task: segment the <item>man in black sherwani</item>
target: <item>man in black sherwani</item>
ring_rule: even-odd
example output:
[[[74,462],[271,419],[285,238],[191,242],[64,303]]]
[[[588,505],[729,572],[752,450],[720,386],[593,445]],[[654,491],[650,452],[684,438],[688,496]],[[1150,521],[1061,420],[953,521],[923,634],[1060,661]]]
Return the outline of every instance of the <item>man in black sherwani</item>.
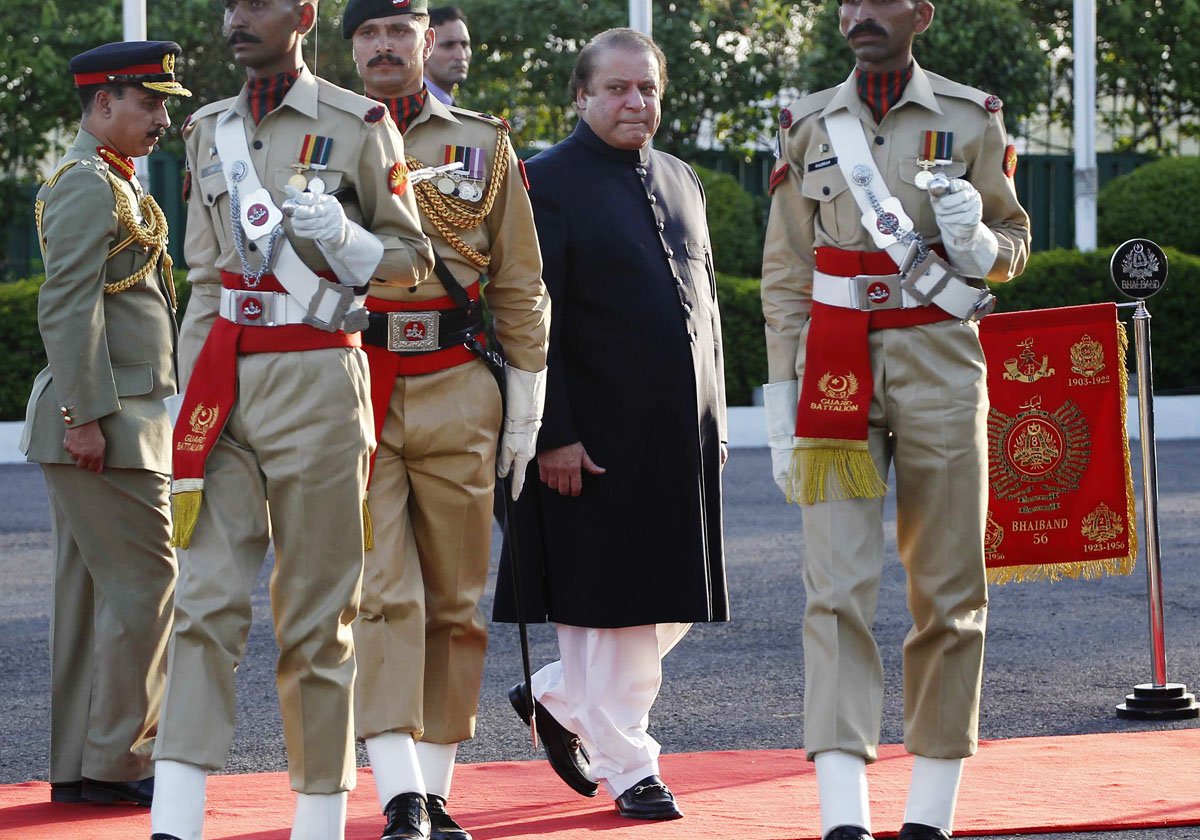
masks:
[[[526,620],[556,623],[561,659],[539,670],[533,678],[538,728],[554,770],[579,794],[594,796],[601,780],[624,817],[673,820],[683,815],[658,773],[659,744],[647,734],[649,713],[661,683],[661,658],[694,623],[729,620],[722,538],[720,472],[728,453],[720,325],[703,190],[693,170],[675,157],[649,148],[661,118],[659,104],[667,81],[664,55],[651,38],[628,28],[598,34],[580,53],[570,85],[581,120],[571,136],[527,162],[530,191],[553,312],[548,363],[548,389],[537,463],[517,507],[518,562]],[[496,620],[516,620],[508,546],[497,590]],[[509,692],[513,705],[528,723],[529,700],[523,684]]]

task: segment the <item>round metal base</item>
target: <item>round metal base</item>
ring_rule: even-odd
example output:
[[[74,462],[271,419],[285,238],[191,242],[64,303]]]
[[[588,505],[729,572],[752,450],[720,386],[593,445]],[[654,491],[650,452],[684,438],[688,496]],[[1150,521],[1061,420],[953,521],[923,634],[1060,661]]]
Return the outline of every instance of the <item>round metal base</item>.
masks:
[[[1183,720],[1200,718],[1200,706],[1197,702],[1195,696],[1187,691],[1186,685],[1178,683],[1166,683],[1165,685],[1141,684],[1136,685],[1132,694],[1126,695],[1126,701],[1116,707],[1117,717],[1125,719],[1148,720]]]

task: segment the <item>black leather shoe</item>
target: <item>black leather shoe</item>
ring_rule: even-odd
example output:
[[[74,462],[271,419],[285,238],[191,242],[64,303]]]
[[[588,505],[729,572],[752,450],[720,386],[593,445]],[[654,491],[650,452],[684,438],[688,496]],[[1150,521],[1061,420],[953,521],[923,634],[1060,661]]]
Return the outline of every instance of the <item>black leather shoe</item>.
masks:
[[[461,828],[446,810],[446,800],[436,794],[429,794],[427,798],[427,808],[431,827],[429,835],[430,840],[473,840],[470,833]]]
[[[842,825],[834,828],[825,836],[824,840],[874,840],[873,835],[864,828],[854,825]]]
[[[85,778],[82,780],[81,793],[82,799],[92,803],[105,804],[131,804],[144,807],[150,807],[154,790],[154,776],[138,781],[102,781]]]
[[[948,830],[919,823],[906,822],[902,826],[896,840],[949,840],[953,834]]]
[[[51,803],[70,804],[82,803],[85,801],[81,795],[82,781],[75,781],[71,782],[51,782]]]
[[[631,818],[649,820],[671,820],[683,817],[670,790],[656,774],[642,780],[619,796],[615,802],[617,809],[622,816]]]
[[[380,840],[427,840],[430,836],[430,820],[425,797],[414,791],[395,795],[384,809],[384,816],[388,820]]]
[[[176,836],[164,833],[156,833],[151,836],[151,840],[181,840],[177,837]]]
[[[544,747],[550,764],[560,778],[577,793],[589,797],[597,796],[598,784],[586,775],[589,764],[589,758],[577,735],[568,731],[546,711],[542,704],[537,703],[536,723],[538,736]],[[509,689],[508,696],[513,707],[528,727],[530,719],[530,704],[524,682]]]

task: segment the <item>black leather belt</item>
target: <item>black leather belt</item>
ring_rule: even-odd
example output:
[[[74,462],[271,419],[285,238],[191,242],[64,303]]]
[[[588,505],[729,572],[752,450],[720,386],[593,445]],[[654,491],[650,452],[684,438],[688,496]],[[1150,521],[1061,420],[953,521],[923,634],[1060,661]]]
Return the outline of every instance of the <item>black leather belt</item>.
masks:
[[[468,307],[458,309],[381,312],[369,312],[369,325],[362,332],[362,339],[365,343],[405,354],[426,353],[462,345],[475,335],[482,333],[484,326],[481,305],[473,301]]]

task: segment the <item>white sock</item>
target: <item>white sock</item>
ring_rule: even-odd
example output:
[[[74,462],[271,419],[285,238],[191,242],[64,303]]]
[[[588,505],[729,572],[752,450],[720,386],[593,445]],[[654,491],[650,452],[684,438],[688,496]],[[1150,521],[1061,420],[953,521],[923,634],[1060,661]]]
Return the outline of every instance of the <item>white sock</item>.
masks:
[[[155,764],[155,788],[151,809],[151,833],[164,833],[186,840],[201,840],[205,813],[206,770],[196,765],[168,760],[157,760]]]
[[[416,744],[416,754],[427,793],[438,796],[445,800],[449,799],[458,743],[440,744],[421,741]]]
[[[390,732],[364,740],[368,754],[382,811],[397,794],[412,792],[427,795],[414,741],[410,733]]]
[[[956,801],[963,765],[963,759],[937,759],[920,756],[915,756],[908,799],[905,812],[904,821],[927,825],[952,831]]]
[[[819,753],[814,760],[818,785],[822,838],[837,826],[852,825],[861,827],[871,832],[870,810],[866,774],[866,762],[864,758],[846,752],[833,750]]]
[[[344,840],[347,814],[347,791],[333,794],[310,794],[298,793],[295,815],[290,836],[291,840]]]

